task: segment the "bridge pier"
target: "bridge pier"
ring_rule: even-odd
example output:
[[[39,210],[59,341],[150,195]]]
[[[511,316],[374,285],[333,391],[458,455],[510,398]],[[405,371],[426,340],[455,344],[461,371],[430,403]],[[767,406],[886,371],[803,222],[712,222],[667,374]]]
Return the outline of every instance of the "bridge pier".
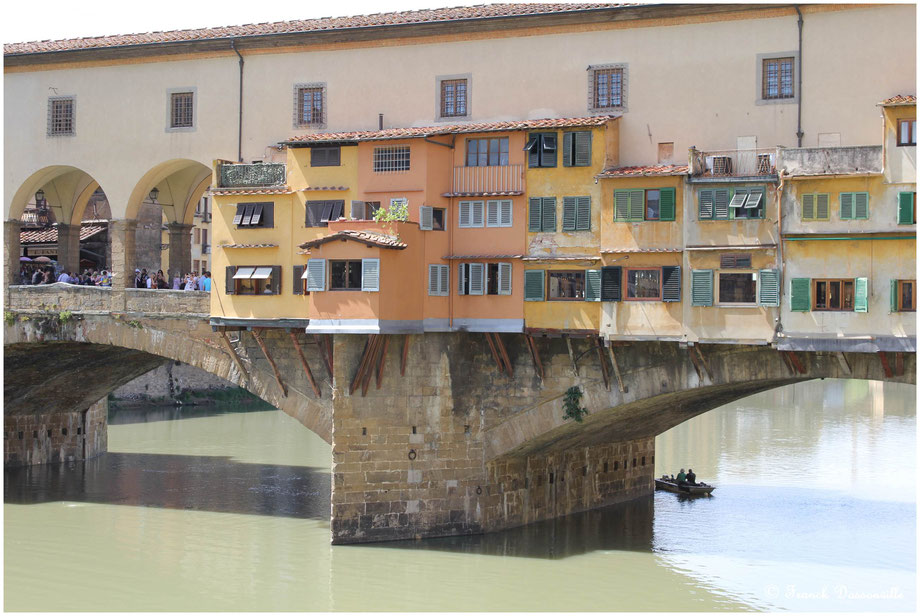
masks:
[[[13,467],[89,460],[107,451],[107,420],[108,406],[107,399],[103,398],[83,411],[24,414],[4,414],[4,467]]]

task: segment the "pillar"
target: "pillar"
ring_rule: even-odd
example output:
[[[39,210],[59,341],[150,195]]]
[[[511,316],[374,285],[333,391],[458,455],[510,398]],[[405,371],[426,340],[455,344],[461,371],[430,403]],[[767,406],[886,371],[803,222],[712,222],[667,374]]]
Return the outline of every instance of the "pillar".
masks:
[[[122,289],[132,286],[134,281],[135,257],[135,233],[137,224],[135,220],[114,220],[109,223],[109,240],[111,247],[111,259],[109,263],[113,274],[113,289]]]
[[[19,284],[20,258],[20,238],[21,222],[18,220],[9,220],[4,222],[4,236],[5,266],[4,281],[6,285],[15,284]],[[4,294],[8,301],[9,294]]]
[[[80,224],[70,225],[61,223],[57,223],[58,236],[57,245],[57,259],[64,271],[70,271],[75,272],[79,271],[80,241]]]
[[[175,276],[191,272],[191,233],[192,225],[177,223],[168,223],[169,239],[169,263],[170,279]]]

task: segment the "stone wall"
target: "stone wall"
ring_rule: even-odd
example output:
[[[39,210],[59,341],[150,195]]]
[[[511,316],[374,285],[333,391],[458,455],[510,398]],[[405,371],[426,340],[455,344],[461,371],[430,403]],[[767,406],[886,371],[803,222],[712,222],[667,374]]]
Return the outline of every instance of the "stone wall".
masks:
[[[63,283],[55,283],[50,285],[22,286],[18,285],[9,287],[8,300],[8,309],[27,311],[43,310],[81,312],[123,312],[162,314],[178,314],[193,317],[203,317],[209,314],[209,293],[198,291],[153,290],[129,288],[123,291],[109,287],[80,286]]]
[[[150,403],[170,403],[182,399],[187,403],[189,394],[205,402],[211,393],[237,391],[248,399],[251,394],[245,393],[236,385],[198,368],[170,360],[165,360],[162,365],[112,392],[112,400],[121,406]]]
[[[187,291],[135,289],[129,288],[125,290],[125,312],[168,314],[180,314],[192,316],[204,316],[209,314],[210,309],[208,292],[200,291]]]
[[[10,467],[80,461],[90,459],[107,451],[107,421],[108,405],[106,399],[102,399],[85,410],[66,413],[49,413],[4,415],[4,467]]]
[[[162,205],[144,200],[139,207],[137,217],[137,225],[135,233],[135,267],[139,269],[147,269],[148,273],[155,273],[160,269],[166,269],[166,265],[162,263],[162,253],[161,249],[163,232],[163,216]]]

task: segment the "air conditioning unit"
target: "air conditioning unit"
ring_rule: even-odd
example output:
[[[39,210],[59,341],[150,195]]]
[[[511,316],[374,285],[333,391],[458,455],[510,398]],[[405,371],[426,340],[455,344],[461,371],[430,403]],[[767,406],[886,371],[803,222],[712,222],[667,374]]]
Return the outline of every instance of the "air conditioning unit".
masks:
[[[732,174],[732,159],[728,156],[713,156],[712,161],[712,166],[711,171],[713,176],[727,176]]]

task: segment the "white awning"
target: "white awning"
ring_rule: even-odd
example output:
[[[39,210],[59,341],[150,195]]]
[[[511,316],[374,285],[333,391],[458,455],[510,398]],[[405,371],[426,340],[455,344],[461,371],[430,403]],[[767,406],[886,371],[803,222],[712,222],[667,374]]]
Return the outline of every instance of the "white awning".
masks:
[[[255,270],[255,267],[239,267],[232,279],[249,279],[252,275]]]
[[[307,279],[309,275],[308,268],[305,267],[302,275],[301,278],[305,280]]]
[[[258,267],[255,271],[251,276],[252,279],[268,279],[271,275],[272,271],[272,267]]]

